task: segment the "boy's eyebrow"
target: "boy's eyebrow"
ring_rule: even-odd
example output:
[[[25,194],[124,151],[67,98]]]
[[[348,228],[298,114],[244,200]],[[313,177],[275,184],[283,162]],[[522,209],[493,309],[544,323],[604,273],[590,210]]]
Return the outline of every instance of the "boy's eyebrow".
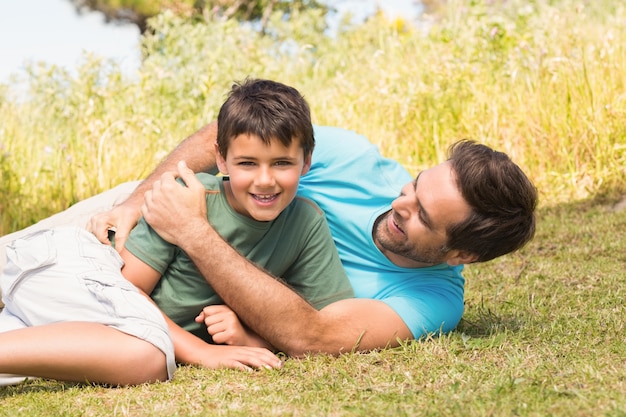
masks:
[[[255,160],[259,158],[259,156],[257,155],[237,155],[239,156],[235,156],[232,158],[236,160],[238,159]],[[288,155],[279,155],[281,156],[273,157],[272,160],[294,160],[298,158]]]

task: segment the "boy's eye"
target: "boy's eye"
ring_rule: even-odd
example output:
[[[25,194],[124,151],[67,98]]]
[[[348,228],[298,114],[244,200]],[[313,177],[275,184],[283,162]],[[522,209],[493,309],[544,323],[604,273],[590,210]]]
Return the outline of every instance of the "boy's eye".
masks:
[[[285,160],[283,161],[277,161],[276,160],[275,165],[280,166],[287,166],[292,165],[292,162],[290,161]]]
[[[237,164],[237,165],[242,166],[253,166],[255,165],[254,162],[250,161],[242,161]]]

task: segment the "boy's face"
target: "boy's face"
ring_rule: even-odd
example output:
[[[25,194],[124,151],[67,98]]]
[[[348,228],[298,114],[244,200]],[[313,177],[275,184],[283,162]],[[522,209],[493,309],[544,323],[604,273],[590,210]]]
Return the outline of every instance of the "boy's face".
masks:
[[[263,143],[261,139],[254,135],[243,134],[232,139],[228,149],[227,157],[223,158],[220,153],[216,152],[217,165],[222,173],[230,176],[230,181],[225,183],[226,194],[228,201],[235,211],[259,221],[272,221],[289,205],[296,195],[300,177],[309,171],[312,156],[305,157],[299,140],[293,140],[288,148],[277,140],[272,140],[269,146]]]

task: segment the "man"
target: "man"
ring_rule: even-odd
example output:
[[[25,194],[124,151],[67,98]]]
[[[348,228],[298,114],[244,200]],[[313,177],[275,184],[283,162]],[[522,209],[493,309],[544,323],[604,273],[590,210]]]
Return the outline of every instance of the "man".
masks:
[[[449,160],[422,172],[414,179],[396,162],[382,157],[375,146],[355,133],[336,128],[315,127],[316,147],[310,172],[301,179],[299,194],[315,201],[326,213],[336,245],[357,297],[332,303],[318,311],[287,287],[240,256],[217,234],[206,220],[203,189],[195,180],[192,171],[210,170],[214,167],[215,155],[199,152],[198,149],[214,149],[215,125],[208,125],[182,143],[125,203],[93,219],[90,228],[101,241],[106,241],[108,227],[117,227],[116,242],[121,243],[140,214],[163,238],[180,247],[189,255],[207,281],[244,322],[278,349],[295,356],[313,352],[337,353],[397,346],[400,341],[455,329],[463,313],[463,264],[486,261],[518,249],[534,237],[537,190],[520,169],[504,154],[470,141],[459,142],[452,148]],[[205,309],[198,320],[209,320],[211,312]],[[205,256],[208,247],[220,256]],[[175,181],[176,176],[182,177],[186,187]]]

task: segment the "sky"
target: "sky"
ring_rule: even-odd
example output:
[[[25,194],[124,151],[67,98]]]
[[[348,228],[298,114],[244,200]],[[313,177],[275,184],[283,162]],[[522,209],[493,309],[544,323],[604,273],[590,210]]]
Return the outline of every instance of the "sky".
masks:
[[[6,81],[10,74],[22,71],[26,61],[43,61],[65,67],[69,69],[76,68],[80,62],[83,51],[88,51],[100,56],[117,60],[123,68],[136,68],[139,64],[139,29],[133,25],[123,25],[105,24],[104,15],[100,13],[90,13],[77,18],[75,10],[69,0],[0,0],[0,81]]]
[[[25,63],[42,61],[71,70],[78,67],[84,52],[89,52],[101,57],[115,59],[123,70],[131,71],[139,66],[140,59],[139,46],[140,33],[135,25],[130,24],[118,25],[105,23],[103,14],[96,12],[87,13],[78,17],[69,0],[0,0],[0,82],[7,82],[11,74],[24,74]],[[390,16],[399,15],[406,17],[414,16],[418,13],[412,0],[334,0],[333,4],[339,12],[350,11],[358,19],[373,13],[377,4]]]

